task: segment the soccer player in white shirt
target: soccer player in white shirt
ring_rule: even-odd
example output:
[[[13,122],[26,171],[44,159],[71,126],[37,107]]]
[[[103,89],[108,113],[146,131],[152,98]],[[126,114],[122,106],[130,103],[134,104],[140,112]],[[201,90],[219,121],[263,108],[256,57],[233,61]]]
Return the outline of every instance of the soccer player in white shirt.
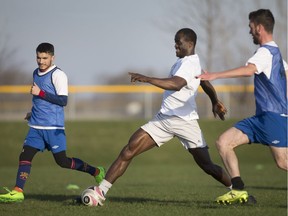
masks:
[[[105,178],[96,189],[100,200],[100,205],[104,204],[105,196],[112,185],[119,177],[123,175],[134,157],[154,147],[159,147],[170,140],[174,137],[178,138],[182,144],[193,157],[200,168],[227,187],[231,186],[230,178],[220,166],[214,164],[211,160],[208,152],[208,148],[200,128],[197,121],[198,117],[195,99],[200,82],[200,80],[194,77],[201,74],[201,68],[198,56],[195,52],[195,47],[197,38],[196,33],[191,29],[185,28],[178,31],[175,36],[175,42],[176,56],[179,58],[173,66],[168,78],[158,78],[150,77],[135,73],[129,73],[131,77],[131,82],[145,82],[161,88],[165,90],[163,97],[162,105],[160,110],[153,119],[136,131],[131,137],[127,145],[123,148],[118,157],[113,163],[107,172]],[[209,96],[213,105],[214,114],[216,114],[223,120],[226,110],[218,99],[213,87],[208,81],[202,82],[201,80],[201,85],[204,90]]]
[[[254,76],[254,91],[256,106],[256,114],[239,122],[232,127],[221,134],[216,143],[219,153],[228,172],[232,179],[232,190],[224,195],[218,197],[216,201],[221,204],[228,204],[242,202],[247,202],[248,194],[244,189],[244,183],[240,176],[240,172],[237,157],[233,149],[243,144],[260,143],[270,148],[274,159],[279,168],[287,171],[288,166],[287,143],[287,105],[287,81],[288,67],[286,62],[282,59],[280,51],[277,45],[273,40],[274,17],[270,10],[264,9],[260,9],[249,14],[249,21],[250,33],[253,38],[253,42],[260,45],[255,54],[248,60],[246,65],[238,68],[221,72],[207,73],[197,76],[203,80],[213,80],[221,78],[229,78],[249,76]]]

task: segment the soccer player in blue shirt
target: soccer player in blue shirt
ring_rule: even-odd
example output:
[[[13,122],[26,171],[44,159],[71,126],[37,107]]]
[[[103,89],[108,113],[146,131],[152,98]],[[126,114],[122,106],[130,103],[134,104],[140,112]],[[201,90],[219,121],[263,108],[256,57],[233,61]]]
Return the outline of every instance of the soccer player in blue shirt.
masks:
[[[232,185],[232,190],[225,194],[216,198],[216,202],[223,204],[239,203],[247,202],[248,198],[248,193],[244,189],[244,183],[240,176],[238,161],[234,148],[244,144],[256,143],[260,143],[269,147],[276,163],[279,168],[287,171],[288,162],[287,149],[287,83],[288,66],[286,62],[282,59],[280,51],[277,45],[273,40],[274,17],[270,10],[264,9],[260,9],[249,14],[249,21],[250,34],[252,35],[254,43],[260,46],[252,57],[247,61],[246,65],[238,68],[221,72],[210,73],[206,72],[198,77],[202,80],[213,80],[221,78],[229,78],[250,76],[254,75],[254,92],[256,104],[256,114],[237,123],[231,128],[221,134],[216,143],[216,145],[224,164],[231,177]]]
[[[66,139],[64,121],[64,108],[67,104],[68,96],[68,80],[65,73],[53,63],[54,57],[54,46],[49,43],[41,43],[36,50],[38,68],[33,73],[33,84],[30,92],[33,96],[32,101],[33,104],[31,113],[28,113],[25,119],[27,119],[30,128],[24,142],[23,149],[19,157],[19,165],[14,189],[10,191],[7,189],[9,193],[0,195],[0,202],[20,202],[24,200],[23,188],[30,173],[32,161],[37,152],[47,149],[52,152],[56,163],[61,167],[85,172],[95,177],[96,182],[98,183],[104,178],[105,172],[104,167],[94,167],[77,158],[70,158],[66,156]]]

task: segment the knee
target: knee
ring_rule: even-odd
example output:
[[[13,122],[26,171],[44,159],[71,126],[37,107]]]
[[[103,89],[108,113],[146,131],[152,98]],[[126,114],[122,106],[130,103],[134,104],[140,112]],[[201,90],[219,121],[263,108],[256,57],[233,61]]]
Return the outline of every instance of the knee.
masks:
[[[38,151],[39,150],[29,146],[24,146],[21,153],[20,153],[19,157],[19,161],[27,161],[32,162],[33,159],[35,155]]]
[[[29,155],[25,152],[21,152],[19,156],[19,161],[27,161],[31,162],[32,160],[30,156],[31,155]]]
[[[55,158],[55,160],[56,164],[62,168],[70,168],[71,166],[71,159],[70,159],[66,157],[65,158],[63,157],[59,158]]]
[[[225,144],[224,139],[221,138],[221,135],[216,141],[216,143],[215,143],[218,150],[219,151],[221,151],[225,149]]]
[[[277,167],[283,170],[288,171],[288,166],[287,161],[276,161]]]
[[[223,154],[228,151],[233,150],[234,146],[233,148],[233,143],[228,141],[227,138],[220,136],[216,141],[216,147],[219,153],[222,154]]]
[[[120,158],[125,161],[128,161],[133,159],[135,155],[134,151],[128,146],[130,145],[126,145],[122,150],[120,154]]]

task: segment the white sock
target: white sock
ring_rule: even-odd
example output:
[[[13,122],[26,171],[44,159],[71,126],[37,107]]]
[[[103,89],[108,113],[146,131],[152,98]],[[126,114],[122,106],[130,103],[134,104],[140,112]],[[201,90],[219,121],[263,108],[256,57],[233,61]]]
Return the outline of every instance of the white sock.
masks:
[[[227,188],[227,189],[232,190],[232,185],[228,187]]]
[[[99,186],[99,187],[102,191],[104,193],[104,197],[106,195],[108,191],[112,186],[112,184],[106,180],[104,179],[103,179]]]

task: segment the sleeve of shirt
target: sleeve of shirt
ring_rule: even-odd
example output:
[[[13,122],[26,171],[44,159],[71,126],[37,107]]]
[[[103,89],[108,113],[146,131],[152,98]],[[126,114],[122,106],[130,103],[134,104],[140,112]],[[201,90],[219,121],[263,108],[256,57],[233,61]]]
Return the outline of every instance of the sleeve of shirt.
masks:
[[[196,75],[194,76],[193,72],[193,68],[194,68],[192,64],[191,65],[190,61],[182,61],[182,63],[181,65],[178,69],[175,74],[175,76],[178,76],[186,80],[187,83],[190,83],[192,81],[193,77],[197,76]]]
[[[288,70],[288,66],[287,62],[283,59],[283,63],[285,71]]]
[[[257,69],[256,74],[259,74],[264,71],[269,67],[269,63],[271,66],[272,60],[272,56],[268,49],[264,47],[260,47],[252,57],[247,61],[246,65],[250,63],[255,65]]]
[[[56,70],[53,74],[52,79],[53,79],[53,83],[55,87],[57,94],[57,95],[61,95],[68,96],[68,80],[67,76],[64,72],[60,70]]]

